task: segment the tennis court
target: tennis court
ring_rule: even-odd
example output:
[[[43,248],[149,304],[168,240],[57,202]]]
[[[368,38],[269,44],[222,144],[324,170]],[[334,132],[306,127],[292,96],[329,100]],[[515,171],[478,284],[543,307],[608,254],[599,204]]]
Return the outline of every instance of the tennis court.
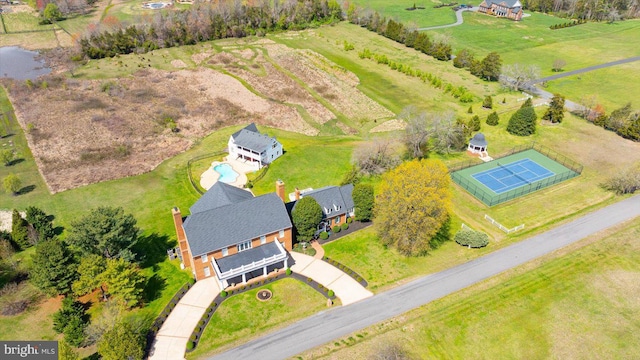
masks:
[[[483,171],[472,175],[477,180],[497,194],[500,194],[505,192],[555,175],[555,173],[542,166],[531,159],[527,158],[506,164],[497,161],[498,167],[493,169]]]
[[[495,160],[479,164],[475,159],[458,164],[454,164],[449,167],[452,180],[488,206],[493,206],[546,188],[580,175],[583,169],[581,165],[550,149],[534,143],[516,148],[506,154],[499,156],[495,156]]]

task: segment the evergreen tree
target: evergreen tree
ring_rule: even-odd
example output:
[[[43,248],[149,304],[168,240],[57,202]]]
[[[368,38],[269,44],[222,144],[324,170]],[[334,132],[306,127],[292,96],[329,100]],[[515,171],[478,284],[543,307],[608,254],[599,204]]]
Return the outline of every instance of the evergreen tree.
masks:
[[[491,109],[493,108],[492,101],[492,97],[489,95],[484,98],[483,105],[482,105],[484,108]]]
[[[106,301],[106,295],[103,287],[102,286],[103,280],[101,275],[106,269],[106,261],[101,255],[91,254],[83,257],[81,260],[77,270],[79,277],[72,285],[72,289],[75,295],[81,296],[89,293],[96,289],[100,289],[103,297]]]
[[[310,241],[322,219],[322,209],[315,199],[309,196],[307,196],[297,201],[292,211],[292,219],[297,232],[297,239],[300,241]]]
[[[536,124],[537,116],[534,111],[533,107],[523,107],[515,112],[510,119],[507,127],[507,131],[513,135],[524,136],[528,136],[534,134],[536,130]]]
[[[100,277],[106,285],[109,293],[113,298],[121,302],[125,307],[129,308],[138,305],[142,299],[143,292],[146,281],[144,276],[136,265],[128,262],[123,259],[108,259],[106,269],[100,276]]]
[[[564,108],[565,98],[561,95],[555,94],[552,99],[549,107],[545,113],[542,119],[550,121],[553,123],[558,123],[562,122],[564,115]]]
[[[482,61],[482,68],[481,77],[486,80],[491,81],[498,81],[501,71],[502,61],[499,55],[495,52],[490,52]]]
[[[472,131],[480,131],[481,129],[481,123],[480,119],[478,115],[474,115],[469,122],[469,127],[471,130]]]
[[[467,113],[472,114],[473,112],[472,106],[470,105],[467,111]]]
[[[374,198],[374,193],[373,186],[369,184],[357,184],[354,188],[352,193],[352,197],[354,202],[355,212],[355,219],[359,221],[370,221],[373,216]]]
[[[26,219],[28,223],[32,225],[37,232],[40,241],[45,241],[54,237],[55,234],[52,223],[49,217],[46,213],[37,207],[29,206],[26,210]]]
[[[42,242],[37,245],[35,253],[32,257],[32,268],[30,274],[33,284],[42,290],[52,295],[59,294],[66,294],[70,292],[72,284],[76,277],[76,271],[77,265],[72,255],[68,250],[63,242],[54,238],[53,240]]]
[[[53,321],[54,330],[59,333],[64,333],[65,342],[76,347],[80,346],[84,340],[84,331],[88,324],[88,319],[86,312],[82,303],[75,301],[70,297],[67,297],[63,300],[61,309],[55,313],[54,312]]]
[[[497,113],[495,111],[488,115],[488,116],[486,120],[487,125],[494,126],[498,125],[499,121],[499,117]]]
[[[124,359],[131,360],[142,360],[144,356],[145,339],[131,324],[122,322],[117,324],[111,329],[104,333],[98,344],[98,352],[103,360],[120,360]]]
[[[525,101],[521,106],[521,108],[530,107],[534,106],[533,105],[532,100],[532,98],[528,97]]]
[[[15,208],[12,213],[12,227],[11,238],[13,242],[21,251],[33,245],[29,242],[28,235],[28,224],[26,220],[22,218],[19,212]]]

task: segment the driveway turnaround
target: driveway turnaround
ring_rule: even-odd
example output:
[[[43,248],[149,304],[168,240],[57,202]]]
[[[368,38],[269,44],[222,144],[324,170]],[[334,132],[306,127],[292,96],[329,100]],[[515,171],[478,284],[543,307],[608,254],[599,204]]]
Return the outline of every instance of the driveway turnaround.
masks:
[[[605,229],[640,216],[640,194],[593,212],[541,234],[530,238],[471,261],[440,272],[422,277],[414,281],[347,306],[337,307],[319,313],[286,327],[211,358],[212,359],[285,359],[377,323],[396,316],[467,287],[493,276],[564,247]]]
[[[208,279],[197,281],[188,291],[178,303],[166,320],[158,332],[150,351],[149,359],[154,360],[180,360],[184,359],[187,342],[197,324],[210,304],[220,291],[218,284],[215,278],[208,278]]]
[[[291,268],[291,270],[304,276],[311,278],[329,289],[333,290],[335,294],[345,306],[372,296],[374,294],[367,290],[359,283],[344,272],[324,261],[310,256],[295,252],[290,253],[296,263]]]

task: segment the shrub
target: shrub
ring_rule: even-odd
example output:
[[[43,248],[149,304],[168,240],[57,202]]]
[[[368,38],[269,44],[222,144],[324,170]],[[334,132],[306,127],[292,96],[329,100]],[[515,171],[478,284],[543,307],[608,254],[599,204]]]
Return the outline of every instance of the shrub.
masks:
[[[351,224],[353,222],[353,218],[349,217],[347,219],[347,224]]]
[[[329,297],[333,297],[334,296],[334,292],[333,290],[329,290],[327,294]]]
[[[290,268],[287,268],[286,271],[286,275],[291,275],[292,271]]]
[[[337,225],[332,227],[332,231],[335,233],[339,233],[341,231],[341,227]]]
[[[348,223],[344,223],[341,225],[341,229],[343,230],[347,230],[349,228],[349,224]]]
[[[308,277],[307,280],[307,282],[311,282],[312,280],[312,278]]]
[[[487,125],[494,126],[498,125],[499,121],[499,117],[497,113],[495,111],[488,115],[488,116],[486,120]]]
[[[186,349],[189,350],[190,350],[194,349],[195,343],[194,345],[194,341],[189,341],[187,344],[187,345]]]
[[[482,105],[484,108],[491,109],[493,108],[493,104],[492,106],[493,101],[491,96],[486,96],[483,101],[483,105]]]
[[[640,163],[634,167],[624,170],[623,170],[614,176],[608,179],[603,185],[604,188],[608,190],[613,191],[617,194],[630,194],[640,190]]]
[[[228,295],[227,291],[223,291],[225,290],[221,291],[220,296],[223,298],[227,297]]]
[[[468,229],[464,229],[457,232],[454,238],[458,244],[472,248],[478,248],[486,246],[489,242],[488,235],[482,232],[472,230]]]
[[[537,116],[532,106],[526,106],[528,107],[523,107],[516,111],[511,117],[508,124],[507,129],[508,132],[514,135],[523,136],[528,136],[534,134],[536,131],[536,124]]]
[[[474,115],[469,122],[468,126],[471,131],[480,131],[481,129],[481,123],[480,119],[478,115]]]

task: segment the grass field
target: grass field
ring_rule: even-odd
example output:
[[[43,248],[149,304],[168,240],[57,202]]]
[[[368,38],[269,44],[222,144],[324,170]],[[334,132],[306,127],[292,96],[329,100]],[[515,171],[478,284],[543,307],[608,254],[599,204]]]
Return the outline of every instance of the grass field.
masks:
[[[311,315],[326,308],[326,299],[312,288],[294,279],[283,279],[273,283],[226,299],[215,312],[203,334],[202,339],[195,351],[187,354],[187,358],[192,359],[204,356],[213,351],[221,351],[239,343],[266,333],[270,330],[290,323],[297,319]],[[259,290],[265,288],[272,291],[273,295],[271,300],[264,302],[257,300],[256,295]]]
[[[640,323],[635,315],[640,311],[640,301],[637,295],[640,290],[640,219],[587,239],[547,256],[390,320],[360,331],[356,345],[328,344],[305,354],[301,358],[361,359],[368,358],[383,344],[398,343],[416,358],[516,358],[539,359],[547,358],[580,359],[588,358],[629,359],[640,357]]]
[[[434,0],[429,1],[425,0],[419,1],[406,0],[398,1],[376,0],[355,0],[351,2],[363,8],[376,11],[386,17],[402,22],[406,25],[412,24],[418,27],[426,27],[450,24],[456,21],[455,12],[449,7],[433,8],[433,6],[442,2]],[[425,9],[418,9],[410,11],[406,10],[414,5],[417,7],[422,7]],[[473,4],[480,2],[474,1],[469,2]]]

